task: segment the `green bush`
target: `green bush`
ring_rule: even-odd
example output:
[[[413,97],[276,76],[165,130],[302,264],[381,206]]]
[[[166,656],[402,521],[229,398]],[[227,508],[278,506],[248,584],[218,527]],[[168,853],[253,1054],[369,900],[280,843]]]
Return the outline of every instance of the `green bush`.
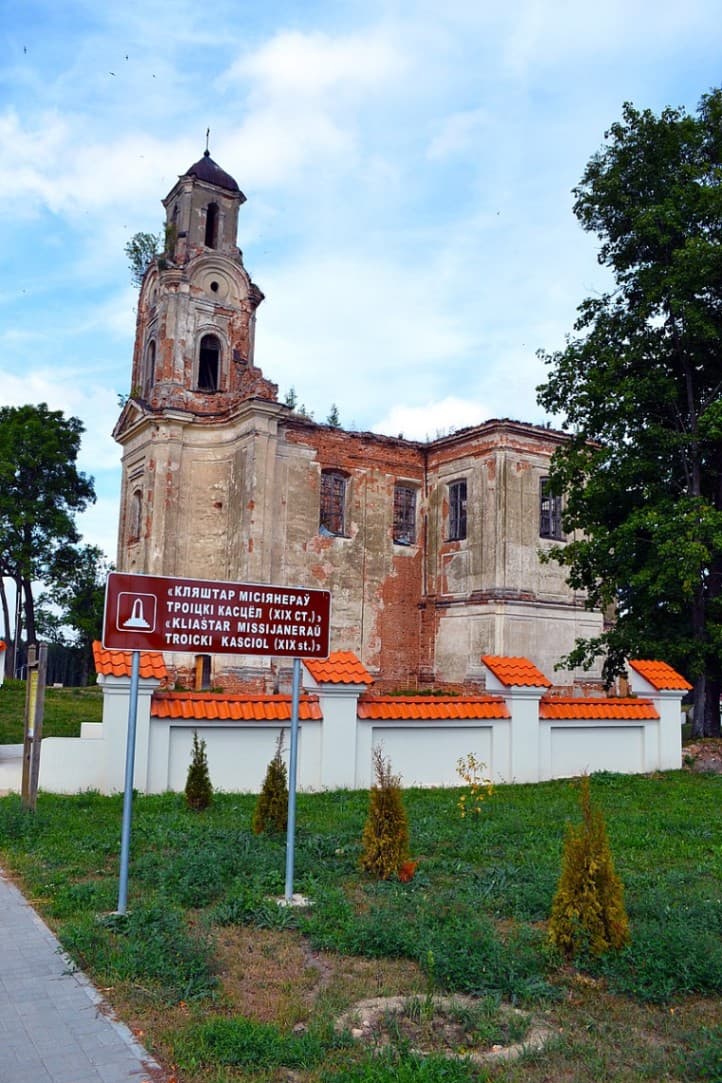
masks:
[[[195,811],[202,811],[209,807],[212,801],[213,790],[209,774],[206,752],[206,742],[202,738],[199,742],[197,732],[194,730],[193,739],[192,760],[188,770],[185,792],[186,802],[189,808]]]
[[[399,778],[392,773],[390,762],[384,759],[381,748],[376,747],[373,751],[375,782],[369,793],[369,809],[362,837],[362,852],[360,863],[365,872],[380,879],[387,879],[395,875],[409,857],[409,839],[408,822],[403,803]]]
[[[561,876],[552,904],[549,932],[550,942],[568,958],[588,956],[598,957],[613,949],[621,949],[629,940],[629,923],[624,904],[622,882],[616,874],[602,812],[592,806],[589,779],[586,775],[581,781],[580,800],[582,823],[568,828],[564,847]]]
[[[257,835],[269,832],[285,832],[287,828],[289,795],[287,771],[282,755],[283,732],[279,737],[275,754],[268,766],[262,787],[254,811],[252,821],[252,830]]]

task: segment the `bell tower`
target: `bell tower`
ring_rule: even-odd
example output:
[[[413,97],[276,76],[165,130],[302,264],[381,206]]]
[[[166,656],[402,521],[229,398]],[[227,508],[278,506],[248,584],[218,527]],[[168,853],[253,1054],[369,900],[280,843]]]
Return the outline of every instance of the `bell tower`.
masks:
[[[266,382],[253,364],[255,313],[264,296],[243,267],[242,254],[236,243],[238,211],[246,199],[235,180],[214,162],[208,151],[181,176],[163,202],[166,212],[164,252],[155,259],[146,272],[140,290],[130,398],[145,411],[170,409],[187,411],[196,416],[217,417],[232,410],[242,398],[252,395],[275,398],[274,386]],[[120,436],[125,426],[122,417],[115,435]]]
[[[238,506],[247,461],[254,455],[247,445],[256,426],[249,418],[254,411],[273,418],[283,409],[277,401],[277,386],[266,379],[254,363],[255,312],[264,297],[247,272],[236,240],[239,209],[246,200],[236,181],[213,160],[208,151],[181,176],[165,198],[165,248],[147,268],[140,288],[130,392],[112,435],[123,446],[123,474],[118,545],[119,570],[222,578],[238,574],[238,547],[229,540],[236,525],[231,509]]]

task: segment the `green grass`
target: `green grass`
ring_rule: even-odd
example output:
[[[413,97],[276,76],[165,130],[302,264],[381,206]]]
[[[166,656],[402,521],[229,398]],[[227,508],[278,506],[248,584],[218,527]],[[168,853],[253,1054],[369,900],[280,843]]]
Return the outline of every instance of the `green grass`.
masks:
[[[592,775],[592,798],[603,809],[632,927],[631,944],[622,951],[577,968],[565,966],[548,948],[545,925],[559,873],[565,823],[578,817],[577,786],[567,781],[498,788],[473,822],[458,815],[459,790],[408,790],[404,794],[417,873],[411,883],[373,881],[359,872],[360,841],[369,798],[361,791],[298,796],[295,889],[314,900],[310,910],[280,909],[270,897],[284,894],[285,839],[251,833],[254,795],[217,794],[209,811],[190,813],[179,794],[135,798],[128,917],[99,920],[116,906],[121,797],[39,795],[36,814],[24,813],[16,796],[0,799],[0,859],[56,929],[64,946],[103,988],[113,988],[143,1025],[150,1043],[178,1067],[178,1079],[194,1083],[293,1078],[324,1083],[345,1079],[382,1083],[387,1080],[664,1080],[722,1079],[722,832],[719,821],[722,778],[678,771],[649,777]],[[433,1057],[422,1060],[403,1045],[373,1056],[332,1031],[332,1015],[352,1006],[338,993],[320,992],[299,1034],[276,1022],[251,1018],[229,1000],[216,950],[235,930],[249,928],[265,936],[299,938],[306,953],[326,952],[338,960],[365,957],[382,978],[395,959],[419,976],[417,991],[465,993],[541,1013],[559,1031],[547,1054],[528,1054],[521,1064],[489,1068]]]
[[[81,688],[46,689],[43,728],[43,736],[79,737],[82,722],[102,722],[102,691],[96,687]],[[6,678],[0,689],[0,744],[19,744],[24,740],[24,721],[26,682]]]

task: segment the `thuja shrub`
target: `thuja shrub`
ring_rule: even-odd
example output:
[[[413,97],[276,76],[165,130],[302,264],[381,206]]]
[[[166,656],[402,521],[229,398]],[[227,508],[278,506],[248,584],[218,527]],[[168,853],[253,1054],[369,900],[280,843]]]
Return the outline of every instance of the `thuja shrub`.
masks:
[[[252,819],[252,831],[257,835],[270,832],[284,832],[287,828],[289,795],[287,769],[282,757],[283,733],[281,733],[278,740],[275,754],[268,766],[260,794],[257,800]]]
[[[360,860],[361,867],[371,875],[384,880],[396,875],[409,859],[409,836],[407,815],[403,803],[399,777],[392,773],[390,761],[384,759],[381,748],[377,747],[373,751],[373,760],[375,783],[369,793],[369,809],[362,836],[362,854]]]
[[[581,781],[580,798],[582,823],[568,826],[562,861],[562,871],[552,905],[549,930],[550,941],[567,959],[587,955],[598,957],[609,951],[622,948],[629,940],[629,923],[624,903],[622,882],[616,874],[602,811],[592,805],[589,779],[586,775]]]
[[[212,801],[213,789],[210,778],[206,753],[206,743],[204,739],[199,740],[196,730],[194,731],[193,738],[192,759],[188,771],[185,789],[185,795],[187,806],[197,812],[208,808]]]

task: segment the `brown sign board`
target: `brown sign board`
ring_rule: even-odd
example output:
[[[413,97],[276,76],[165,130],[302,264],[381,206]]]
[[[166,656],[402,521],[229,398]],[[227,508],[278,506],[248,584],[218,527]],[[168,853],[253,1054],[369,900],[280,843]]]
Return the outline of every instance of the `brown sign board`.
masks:
[[[103,631],[103,646],[108,649],[295,657],[326,658],[329,652],[330,618],[330,592],[299,587],[236,583],[112,572],[107,577]]]

